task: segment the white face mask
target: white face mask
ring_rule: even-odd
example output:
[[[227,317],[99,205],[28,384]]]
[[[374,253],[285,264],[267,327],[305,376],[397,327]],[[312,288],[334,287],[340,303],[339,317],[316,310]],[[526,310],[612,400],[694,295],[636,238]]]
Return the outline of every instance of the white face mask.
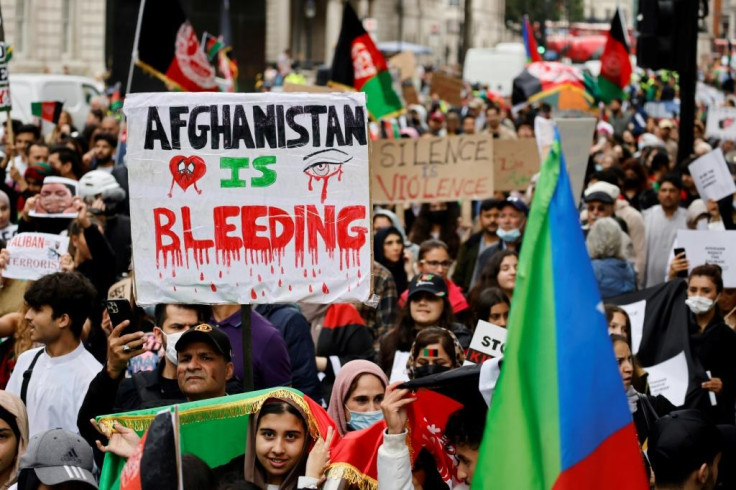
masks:
[[[706,313],[710,311],[715,305],[715,301],[711,299],[705,297],[697,296],[693,296],[688,298],[685,302],[688,307],[689,307],[693,314],[698,315]]]
[[[178,362],[177,352],[175,347],[177,342],[185,332],[183,331],[176,333],[172,334],[168,334],[164,333],[164,338],[166,343],[165,354],[166,358],[173,364],[177,366]]]

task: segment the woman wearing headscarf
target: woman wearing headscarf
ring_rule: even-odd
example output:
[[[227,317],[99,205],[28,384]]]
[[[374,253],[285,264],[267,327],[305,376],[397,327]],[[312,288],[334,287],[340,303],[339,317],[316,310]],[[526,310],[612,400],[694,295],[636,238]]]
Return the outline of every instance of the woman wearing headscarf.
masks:
[[[17,233],[17,225],[12,223],[13,216],[11,216],[15,211],[14,207],[11,204],[10,199],[7,193],[1,190],[0,191],[0,239],[6,243]]]
[[[19,398],[3,389],[0,393],[0,490],[5,490],[11,487],[16,481],[21,457],[26,449],[29,437],[27,415],[25,406]]]
[[[400,295],[407,289],[408,281],[407,263],[410,263],[405,258],[405,251],[403,239],[400,230],[392,226],[386,228],[382,228],[375,234],[373,243],[374,251],[374,260],[388,269],[391,273],[396,284],[397,294]]]
[[[455,369],[463,365],[466,358],[465,353],[455,334],[445,328],[435,327],[429,327],[418,333],[411,348],[406,367],[408,375],[411,380]]]
[[[372,362],[364,360],[355,360],[345,364],[336,377],[328,409],[328,413],[336,423],[341,436],[350,431],[364,429],[383,419],[380,405],[383,400],[385,390],[388,385],[388,379],[379,366]]]

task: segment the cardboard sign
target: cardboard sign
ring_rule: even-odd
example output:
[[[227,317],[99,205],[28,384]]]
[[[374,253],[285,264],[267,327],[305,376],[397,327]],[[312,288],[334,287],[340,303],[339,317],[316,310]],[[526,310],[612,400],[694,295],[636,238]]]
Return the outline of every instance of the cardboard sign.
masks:
[[[406,106],[410,105],[419,104],[419,99],[415,88],[412,83],[403,82],[402,85],[402,93]]]
[[[489,133],[484,134],[441,137],[386,140],[371,141],[372,198],[374,203],[394,203],[407,202],[412,203],[445,201],[465,199],[481,199],[493,196],[493,140]]]
[[[579,118],[577,119],[558,119],[556,122],[560,135],[562,149],[570,177],[571,185],[576,205],[578,205],[582,194],[591,146],[596,123],[596,118]]]
[[[253,303],[366,301],[369,295],[371,266],[370,209],[367,113],[364,93],[326,94],[292,94],[145,93],[127,96],[124,107],[129,123],[127,165],[129,170],[131,215],[137,301],[141,304],[172,303]]]
[[[0,42],[0,111],[11,111],[11,99],[9,83],[9,73],[7,61],[7,46],[4,42]]]
[[[411,51],[407,51],[398,54],[392,57],[388,60],[388,67],[399,70],[401,81],[406,80],[414,77],[416,69],[416,60],[414,55]]]
[[[112,285],[108,290],[107,299],[125,299],[131,301],[132,304],[134,298],[133,291],[133,282],[131,277],[127,277]]]
[[[508,330],[504,328],[481,320],[479,320],[477,325],[468,350],[466,362],[477,364],[481,364],[488,359],[499,357],[503,357],[504,353]]]
[[[445,101],[451,105],[458,107],[462,106],[462,98],[463,82],[461,79],[436,71],[432,73],[430,88],[430,94],[438,94],[441,100]]]
[[[44,178],[42,187],[37,199],[35,208],[29,212],[29,216],[37,218],[75,218],[79,214],[76,210],[76,198],[78,194],[78,182],[68,178],[48,176]]]
[[[61,270],[61,256],[68,252],[69,238],[58,235],[41,233],[20,233],[12,238],[7,246],[9,261],[1,276],[6,278],[30,280],[36,280],[44,276]]]
[[[736,140],[736,108],[728,107],[709,107],[706,126],[706,136],[725,140]]]
[[[684,248],[691,272],[695,266],[706,264],[715,264],[721,266],[724,288],[736,288],[736,230],[715,231],[695,230],[678,230],[677,237],[677,242],[680,247]]]
[[[736,186],[720,147],[716,149],[702,156],[690,164],[689,168],[692,178],[700,196],[706,203],[709,198],[717,201],[728,196],[732,196],[736,191]]]
[[[341,89],[334,87],[323,86],[306,84],[302,84],[288,83],[288,82],[283,84],[282,88],[282,92],[291,93],[341,93],[345,91]]]
[[[534,175],[540,170],[539,152],[534,138],[524,138],[516,140],[494,140],[494,191],[501,191],[522,190],[526,188]]]

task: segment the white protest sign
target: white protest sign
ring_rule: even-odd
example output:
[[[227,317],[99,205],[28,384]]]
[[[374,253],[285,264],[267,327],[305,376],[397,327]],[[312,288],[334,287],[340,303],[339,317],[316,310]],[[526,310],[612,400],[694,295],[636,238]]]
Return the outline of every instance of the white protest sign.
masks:
[[[692,162],[689,167],[692,178],[700,196],[705,201],[711,199],[717,201],[727,196],[730,196],[736,193],[736,186],[729,170],[723,154],[721,148],[717,148]]]
[[[696,94],[695,96],[696,104],[701,105],[715,106],[723,104],[725,100],[725,94],[715,87],[706,84],[700,81],[698,81],[696,85]]]
[[[131,214],[137,301],[141,304],[166,303],[254,303],[366,301],[369,295],[371,266],[370,203],[367,114],[364,93],[308,94],[141,93],[128,95],[125,102],[128,129],[127,165],[129,170]]]
[[[661,395],[665,396],[672,404],[679,407],[683,405],[685,401],[689,382],[689,372],[686,357],[684,351],[674,357],[657,365],[643,368],[649,373],[648,380],[651,394],[654,396]]]
[[[1,276],[7,278],[29,280],[36,280],[48,274],[60,271],[61,256],[68,251],[69,238],[58,235],[41,233],[20,233],[12,238],[7,246],[9,257],[8,263]]]
[[[596,122],[596,118],[577,118],[573,119],[557,119],[556,121],[560,136],[562,149],[570,177],[571,185],[576,205],[579,205],[584,183]]]
[[[484,361],[492,358],[503,357],[504,353],[507,335],[507,330],[504,328],[479,319],[467,353],[466,363],[482,364]]]
[[[679,246],[685,249],[685,253],[691,270],[696,266],[706,264],[715,264],[721,266],[724,288],[736,288],[736,230],[711,231],[707,230],[678,230],[676,239]]]
[[[34,208],[29,213],[30,217],[41,218],[76,218],[78,214],[76,207],[75,198],[78,194],[78,182],[68,178],[52,176],[46,176],[43,181],[39,195]]]
[[[629,317],[631,325],[631,335],[632,353],[636,354],[638,351],[642,340],[646,306],[646,300],[641,300],[634,303],[619,306],[624,310],[625,310]]]
[[[709,137],[714,137],[719,139],[736,140],[736,108],[730,107],[709,107],[706,126],[706,135]]]
[[[389,380],[391,384],[398,381],[410,381],[406,367],[407,362],[410,356],[410,352],[397,350],[394,355],[394,359]]]

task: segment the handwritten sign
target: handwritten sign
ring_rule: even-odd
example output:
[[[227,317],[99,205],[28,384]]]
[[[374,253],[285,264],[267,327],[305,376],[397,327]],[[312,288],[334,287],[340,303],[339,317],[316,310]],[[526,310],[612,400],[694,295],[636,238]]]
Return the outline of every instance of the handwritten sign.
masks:
[[[11,111],[11,99],[9,81],[9,75],[7,55],[7,46],[4,42],[0,42],[0,111]]]
[[[481,199],[493,196],[493,141],[491,135],[487,134],[426,138],[379,140],[371,142],[372,197],[374,203],[423,202],[432,202],[465,199]]]
[[[724,288],[736,288],[736,231],[732,230],[719,231],[691,230],[678,230],[677,239],[679,246],[684,248],[691,272],[695,266],[706,264],[715,264],[721,266]]]
[[[30,280],[36,280],[48,274],[60,271],[61,256],[68,251],[69,238],[58,235],[39,233],[20,233],[12,238],[7,246],[9,261],[2,275],[7,278]]]
[[[706,136],[728,140],[736,140],[736,108],[728,107],[709,107],[706,125]]]
[[[705,201],[712,199],[716,201],[728,196],[732,196],[736,191],[736,186],[730,172],[721,149],[722,148],[718,148],[700,157],[689,165],[689,169],[695,185],[701,198]]]
[[[324,93],[345,92],[342,89],[334,87],[323,86],[306,84],[302,84],[288,83],[288,82],[283,84],[282,88],[282,92],[291,93]]]
[[[494,190],[499,191],[507,191],[525,189],[535,173],[539,172],[540,168],[539,155],[535,138],[523,138],[516,140],[494,140]]]
[[[411,82],[407,81],[402,83],[402,95],[404,99],[406,105],[413,105],[419,103],[419,99],[416,90],[414,86]]]
[[[462,97],[463,83],[461,79],[436,71],[432,73],[430,88],[430,94],[438,94],[441,100],[443,100],[453,106],[460,107],[462,104]]]
[[[416,60],[414,55],[411,51],[407,51],[398,54],[392,57],[387,61],[390,68],[398,69],[400,74],[400,79],[403,81],[414,77],[416,69]]]
[[[157,93],[129,95],[124,108],[129,122],[128,161],[131,195],[131,215],[137,301],[141,304],[177,302],[202,303],[252,303],[366,301],[370,287],[370,208],[367,114],[364,94],[276,94]]]
[[[506,343],[507,331],[505,328],[480,320],[479,320],[470,344],[467,356],[467,362],[476,364],[480,364],[489,359],[499,357],[503,357]]]
[[[675,406],[682,406],[685,402],[689,381],[689,372],[686,357],[684,352],[680,352],[679,354],[668,360],[656,365],[645,367],[645,370],[649,373],[648,380],[651,393],[654,396],[661,395],[665,397]]]

